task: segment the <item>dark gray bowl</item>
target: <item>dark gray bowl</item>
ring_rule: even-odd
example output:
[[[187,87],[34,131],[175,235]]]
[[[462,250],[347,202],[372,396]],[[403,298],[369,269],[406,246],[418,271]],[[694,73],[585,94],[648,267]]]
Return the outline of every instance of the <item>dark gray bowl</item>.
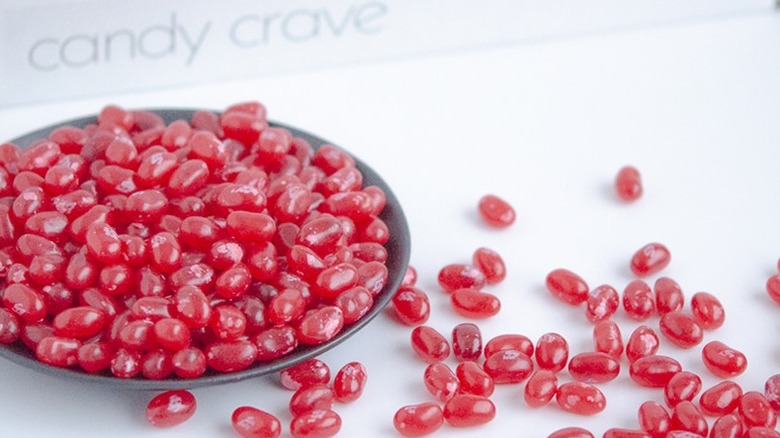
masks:
[[[314,346],[301,346],[289,354],[276,360],[265,362],[257,362],[245,370],[233,373],[218,373],[209,371],[198,379],[182,379],[173,377],[163,380],[149,380],[144,378],[122,379],[106,374],[88,374],[76,368],[60,368],[47,365],[37,361],[33,353],[21,344],[0,345],[0,356],[26,368],[60,378],[75,380],[88,384],[109,385],[121,389],[155,390],[190,388],[214,385],[238,381],[279,371],[334,348],[356,333],[378,315],[391,299],[394,292],[400,285],[408,265],[411,245],[409,228],[399,201],[385,181],[372,169],[360,160],[355,158],[358,169],[362,172],[364,185],[374,185],[379,187],[385,192],[387,204],[380,216],[386,223],[390,231],[390,239],[386,245],[388,253],[387,267],[389,272],[388,282],[384,288],[375,298],[373,307],[362,319],[345,327],[338,335],[328,342]],[[27,134],[9,141],[23,148],[28,146],[38,139],[45,138],[56,128],[67,125],[82,127],[96,122],[95,115],[62,122]],[[195,110],[187,109],[156,109],[151,111],[161,116],[167,124],[180,118],[189,121]],[[324,144],[333,144],[301,130],[275,122],[269,122],[271,126],[283,127],[291,131],[293,135],[305,139],[316,149]]]

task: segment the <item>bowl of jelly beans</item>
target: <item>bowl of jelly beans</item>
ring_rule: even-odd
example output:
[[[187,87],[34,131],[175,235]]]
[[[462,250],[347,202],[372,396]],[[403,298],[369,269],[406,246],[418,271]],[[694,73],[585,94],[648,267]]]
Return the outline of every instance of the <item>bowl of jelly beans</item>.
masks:
[[[265,107],[257,101],[235,104],[221,112],[183,109],[131,110],[108,105],[95,116],[79,118],[43,128],[0,145],[0,356],[38,372],[93,383],[140,389],[188,388],[230,382],[279,371],[335,347],[369,323],[391,299],[406,273],[410,251],[409,229],[398,199],[374,170],[342,149],[309,133],[267,120]]]

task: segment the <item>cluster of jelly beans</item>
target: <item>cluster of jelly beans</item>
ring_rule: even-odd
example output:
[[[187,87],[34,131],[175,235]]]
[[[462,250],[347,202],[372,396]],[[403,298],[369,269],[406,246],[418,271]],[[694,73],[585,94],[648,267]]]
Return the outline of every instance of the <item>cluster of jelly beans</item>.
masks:
[[[417,274],[412,267],[392,301],[399,321],[414,328],[411,333],[411,347],[427,365],[422,380],[435,401],[401,407],[394,416],[395,429],[403,436],[423,436],[434,432],[446,423],[453,427],[477,426],[492,421],[497,408],[490,398],[497,384],[523,384],[523,398],[529,407],[537,408],[555,401],[561,410],[582,415],[593,415],[605,410],[607,399],[597,385],[619,378],[625,356],[630,379],[638,386],[663,389],[664,404],[649,400],[638,407],[638,429],[609,428],[603,438],[677,438],[780,437],[775,428],[780,407],[780,375],[770,376],[763,391],[744,391],[732,378],[743,373],[747,367],[746,355],[715,339],[701,347],[701,359],[706,369],[721,381],[702,391],[702,377],[683,369],[683,365],[674,358],[657,354],[662,338],[681,349],[697,348],[703,341],[704,332],[718,329],[725,322],[725,311],[719,300],[708,292],[697,292],[690,299],[690,310],[684,310],[686,301],[679,283],[669,277],[659,277],[652,288],[641,278],[661,272],[671,261],[670,250],[660,243],[650,243],[636,251],[628,265],[637,278],[624,287],[622,294],[606,283],[591,289],[580,276],[567,269],[555,269],[546,276],[546,288],[557,299],[569,305],[583,306],[586,318],[593,323],[593,350],[570,355],[568,341],[557,333],[546,333],[535,342],[521,334],[501,334],[483,344],[481,331],[475,323],[467,322],[456,325],[449,338],[432,327],[424,325],[431,313],[427,293],[414,286]],[[500,300],[482,289],[504,279],[506,269],[502,259],[495,251],[480,247],[474,254],[472,264],[450,264],[441,269],[438,278],[440,287],[449,294],[455,313],[470,319],[488,318],[500,313]],[[509,203],[489,194],[478,205],[479,213],[489,226],[507,227],[514,219],[514,211]],[[641,182],[636,168],[627,166],[618,173],[615,183],[616,196],[623,201],[636,201],[642,194]],[[659,326],[639,325],[625,341],[619,326],[613,318],[621,307],[628,319],[642,323],[657,315]],[[567,427],[551,433],[549,438],[594,438],[592,433],[580,427]],[[780,275],[775,275],[766,283],[769,294],[780,304]],[[454,371],[445,362],[452,353],[458,365]],[[559,372],[568,370],[569,381],[559,383]],[[502,211],[508,220],[501,221]]]
[[[233,105],[220,114],[198,110],[191,118],[166,124],[157,114],[106,106],[95,123],[82,128],[63,126],[23,150],[12,144],[0,144],[0,342],[26,345],[42,363],[60,367],[79,367],[89,373],[106,373],[121,378],[197,378],[207,371],[230,373],[286,355],[301,345],[325,343],[369,311],[388,278],[386,265],[389,229],[378,216],[385,206],[385,194],[376,186],[363,187],[363,177],[349,154],[329,144],[316,149],[286,129],[269,126],[264,106],[255,102]]]
[[[367,372],[364,366],[358,362],[351,362],[343,366],[337,373],[332,382],[330,369],[326,363],[316,358],[304,361],[281,372],[280,381],[282,386],[293,392],[289,404],[289,410],[292,417],[289,430],[293,437],[332,437],[340,431],[342,419],[333,409],[335,402],[348,403],[357,400],[362,394],[367,378]],[[195,396],[185,390],[166,391],[156,396],[148,403],[146,411],[148,421],[153,425],[159,427],[170,427],[186,421],[194,414],[196,406]],[[277,416],[252,406],[242,406],[235,409],[231,417],[231,422],[235,431],[241,436],[247,438],[275,438],[280,436],[282,432],[281,422]]]

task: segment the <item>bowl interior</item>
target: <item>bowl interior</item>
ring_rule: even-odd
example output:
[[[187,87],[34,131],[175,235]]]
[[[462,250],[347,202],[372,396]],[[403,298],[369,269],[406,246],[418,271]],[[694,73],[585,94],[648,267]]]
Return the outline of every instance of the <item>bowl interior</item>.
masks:
[[[0,356],[29,369],[61,378],[74,379],[90,384],[110,385],[119,388],[149,390],[155,390],[189,388],[227,383],[264,375],[278,371],[320,354],[340,344],[361,329],[380,313],[390,300],[394,292],[400,285],[408,264],[410,253],[410,235],[408,225],[398,199],[384,180],[373,169],[354,156],[358,170],[362,172],[364,186],[373,185],[380,187],[386,195],[386,206],[380,216],[388,226],[391,236],[385,246],[388,253],[388,259],[386,263],[389,273],[388,281],[384,288],[375,298],[373,307],[365,316],[355,323],[348,325],[336,336],[328,342],[314,346],[301,346],[284,357],[269,362],[255,362],[251,367],[236,373],[218,373],[209,371],[198,379],[181,379],[173,377],[163,380],[149,380],[144,378],[122,379],[105,374],[90,374],[77,369],[53,367],[37,361],[33,353],[23,346],[16,343],[8,345],[0,345]],[[68,125],[82,127],[96,122],[96,116],[90,116],[67,121],[32,132],[9,141],[23,148],[40,139],[45,138],[57,127]],[[167,124],[180,119],[189,121],[195,110],[185,109],[159,109],[151,111],[161,116]],[[303,131],[280,123],[269,122],[269,125],[289,129],[294,136],[304,138],[315,150],[322,145],[332,143]]]

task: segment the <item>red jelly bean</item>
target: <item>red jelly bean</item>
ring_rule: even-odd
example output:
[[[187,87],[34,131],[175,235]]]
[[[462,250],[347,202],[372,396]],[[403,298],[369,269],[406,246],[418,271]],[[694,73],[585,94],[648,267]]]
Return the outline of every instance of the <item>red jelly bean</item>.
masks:
[[[420,289],[414,287],[400,288],[393,297],[392,300],[398,319],[404,324],[413,326],[425,323],[430,315],[430,306],[428,297],[426,293]]]
[[[733,377],[742,374],[747,367],[747,358],[743,353],[732,348],[719,341],[711,341],[704,346],[702,350],[702,359],[704,364],[709,371],[718,377],[725,378]]]
[[[89,225],[85,236],[86,240],[86,247],[90,256],[101,263],[110,264],[116,263],[122,261],[122,243],[115,229],[104,222],[97,222]]]
[[[358,277],[357,269],[351,263],[342,263],[325,269],[317,276],[313,289],[315,293],[324,298],[333,299],[346,290],[357,285]]]
[[[749,428],[745,434],[746,438],[776,438],[780,437],[780,433],[771,428],[765,427],[759,427],[757,426]]]
[[[278,418],[271,414],[250,406],[242,406],[234,410],[231,418],[231,422],[235,431],[244,438],[254,438],[258,437],[271,438],[278,438],[281,434],[282,429],[281,424]]]
[[[266,361],[275,359],[283,356],[295,349],[299,343],[295,329],[289,326],[280,326],[268,329],[257,334],[251,339],[257,347],[257,359],[260,361]]]
[[[654,291],[656,302],[656,309],[660,315],[663,315],[670,312],[680,310],[684,307],[684,298],[682,290],[676,281],[667,277],[659,277],[654,284]]]
[[[766,381],[764,387],[764,394],[766,398],[775,411],[780,411],[780,374],[776,374],[769,377]]]
[[[651,438],[650,435],[643,431],[630,429],[618,428],[611,428],[606,430],[602,436],[602,438]],[[700,437],[686,437],[689,438],[702,438]],[[668,437],[672,432],[666,435]],[[683,437],[677,437],[680,438],[685,438]]]
[[[555,373],[550,370],[540,369],[531,374],[525,386],[523,395],[526,403],[531,407],[539,407],[547,405],[553,398],[556,394],[557,390],[558,380]]]
[[[618,292],[612,287],[608,285],[600,285],[589,292],[586,302],[586,316],[590,322],[597,322],[609,319],[613,315],[615,314],[620,304],[620,300]]]
[[[226,217],[226,232],[233,238],[241,242],[265,242],[270,240],[276,231],[276,225],[273,219],[268,214],[243,211],[233,211]]]
[[[46,314],[46,308],[44,298],[38,291],[20,283],[15,283],[6,286],[2,298],[4,307],[23,321],[27,323],[32,323],[42,321]]]
[[[654,306],[655,302],[652,290],[643,280],[634,280],[627,285],[623,293],[623,307],[629,317],[635,320],[640,321],[645,320],[651,316],[655,310]]]
[[[179,377],[186,379],[193,379],[201,376],[206,370],[207,366],[205,354],[200,349],[192,347],[188,347],[178,351],[172,355],[171,361],[174,373]]]
[[[295,391],[310,386],[322,384],[328,384],[330,381],[330,370],[326,363],[318,359],[314,358],[302,362],[286,369],[280,372],[280,383],[287,389]]]
[[[671,429],[692,432],[702,436],[706,436],[709,430],[708,424],[702,413],[699,410],[692,402],[685,400],[677,404],[673,410],[671,420]]]
[[[462,288],[454,291],[451,296],[451,302],[456,312],[463,317],[480,319],[494,316],[499,312],[501,307],[500,300],[494,295],[472,288]]]
[[[564,269],[556,269],[547,274],[546,280],[546,287],[555,297],[567,303],[574,305],[578,305],[588,300],[589,290],[587,283],[578,275],[571,271]]]
[[[415,405],[410,405],[400,408],[395,414],[393,420],[393,424],[397,432],[405,437],[418,437],[431,434],[440,428],[444,422],[444,418],[442,410],[437,404],[428,402]]]
[[[440,362],[446,359],[450,354],[450,345],[446,338],[440,333],[431,327],[425,326],[418,326],[411,332],[411,344],[415,352],[421,359],[427,363],[431,363]]]
[[[639,358],[632,362],[629,370],[629,374],[632,380],[640,386],[661,388],[666,386],[673,376],[682,370],[680,363],[671,357],[659,355],[650,355]]]
[[[488,357],[483,365],[485,372],[492,377],[494,382],[498,384],[511,383],[518,383],[524,380],[533,372],[534,366],[530,357],[523,353],[515,350],[504,350],[499,351]]]
[[[483,196],[479,201],[478,206],[479,215],[486,224],[492,227],[499,228],[503,228],[513,224],[516,218],[516,212],[509,203],[501,198],[492,194]]]
[[[52,323],[56,335],[74,338],[85,338],[93,336],[100,332],[104,327],[106,320],[104,313],[91,307],[84,306],[68,308],[57,314]]]
[[[315,385],[301,388],[294,393],[290,400],[289,407],[290,411],[293,416],[298,416],[316,410],[320,410],[331,409],[333,405],[335,396],[332,388],[326,385]]]
[[[579,382],[568,382],[559,385],[556,394],[556,400],[559,406],[564,410],[571,413],[582,415],[594,415],[604,410],[606,406],[606,399],[603,393],[596,387],[590,384]]]
[[[78,363],[78,351],[81,346],[81,342],[75,339],[61,336],[47,336],[39,340],[35,349],[36,358],[40,361],[46,364],[58,367],[72,367]]]
[[[530,357],[534,355],[534,344],[529,338],[523,335],[515,334],[506,334],[502,335],[498,335],[487,342],[484,347],[484,354],[486,358],[498,351],[505,350],[516,350],[521,352]]]
[[[89,373],[97,373],[107,369],[110,365],[113,354],[113,348],[107,343],[98,342],[96,343],[87,343],[82,345],[77,352],[78,364],[83,370]]]
[[[621,200],[629,202],[635,201],[641,197],[643,189],[639,172],[634,166],[624,166],[619,170],[615,180],[615,188],[617,195]]]
[[[485,274],[474,266],[466,264],[450,264],[441,269],[438,275],[438,283],[446,292],[451,293],[458,289],[467,288],[471,288],[480,289],[485,286],[486,282]]]
[[[743,394],[743,390],[736,382],[726,380],[719,383],[708,389],[702,393],[699,401],[699,405],[703,413],[714,416],[720,416],[728,414],[732,412],[736,409]]]
[[[325,438],[334,436],[340,431],[342,421],[338,414],[331,410],[315,410],[293,418],[290,427],[291,435],[295,438],[305,438],[309,437],[314,438]]]
[[[569,372],[574,379],[579,381],[591,383],[601,383],[613,380],[618,376],[620,369],[620,363],[612,356],[606,353],[598,352],[589,352],[585,353],[580,353],[572,357],[568,365]]]
[[[451,369],[452,368],[441,362],[431,364],[425,369],[423,378],[425,386],[432,395],[440,401],[445,402],[449,400],[459,392],[460,381]]]
[[[742,437],[743,429],[741,421],[737,415],[724,415],[716,420],[713,425],[710,432],[710,438],[737,438]]]
[[[682,348],[691,348],[699,344],[703,338],[703,330],[696,322],[693,317],[681,311],[673,311],[663,315],[660,320],[659,327],[662,334],[669,340],[676,345]]]
[[[638,421],[641,429],[653,437],[665,437],[671,426],[671,417],[665,408],[659,403],[651,401],[645,401],[640,407],[638,411]]]
[[[457,325],[453,328],[452,335],[453,340],[452,345],[454,355],[457,361],[476,361],[482,353],[482,337],[480,329],[474,324],[470,323],[462,323]]]
[[[495,386],[493,379],[475,362],[469,361],[459,363],[455,372],[460,384],[460,391],[464,393],[487,397],[493,394]]]
[[[476,267],[483,273],[487,284],[495,284],[504,280],[506,276],[506,268],[503,258],[495,251],[491,249],[483,247],[476,249],[472,257],[472,264]]]
[[[643,325],[636,328],[632,333],[629,338],[625,348],[627,358],[632,362],[642,357],[653,355],[656,353],[660,345],[659,338],[653,329]]]
[[[0,344],[10,344],[16,341],[19,337],[21,329],[18,318],[10,312],[0,307]]]
[[[443,410],[444,418],[449,425],[455,427],[471,427],[489,423],[495,416],[495,405],[488,398],[467,394],[461,394],[455,396],[446,403]]]
[[[219,372],[227,373],[239,371],[245,369],[253,363],[257,356],[257,347],[252,342],[240,340],[216,342],[208,346],[205,350],[206,360],[209,367]]]
[[[616,359],[619,359],[623,352],[624,348],[622,337],[619,327],[614,321],[606,320],[597,323],[594,327],[593,331],[594,349],[597,352],[605,353]]]
[[[659,243],[649,243],[638,250],[632,257],[630,264],[632,272],[636,275],[642,277],[654,274],[662,270],[669,264],[671,257],[669,250],[663,245]]]
[[[702,385],[701,377],[689,371],[681,371],[673,376],[666,385],[664,389],[664,400],[669,407],[673,407],[682,401],[692,401],[701,389]]]
[[[535,353],[535,357],[538,367],[543,369],[547,369],[557,373],[565,367],[569,356],[569,349],[568,344],[562,336],[556,333],[546,333],[540,337],[536,344]]]
[[[767,280],[766,284],[766,288],[767,292],[770,297],[775,303],[780,304],[780,273],[772,276]]]
[[[196,399],[191,393],[185,390],[173,390],[159,394],[150,400],[147,406],[146,413],[149,423],[157,427],[171,427],[183,423],[194,415],[196,408]]]
[[[704,292],[698,292],[692,296],[691,303],[691,308],[694,320],[705,330],[713,330],[722,326],[725,319],[725,312],[723,307],[719,300],[711,294]]]
[[[594,438],[593,434],[587,430],[579,427],[564,427],[566,428],[559,429],[550,434],[547,438]]]
[[[298,340],[302,343],[311,345],[320,344],[330,340],[340,332],[344,323],[343,315],[340,309],[334,306],[325,306],[304,317],[300,322],[297,333]]]
[[[357,399],[361,396],[367,380],[367,370],[360,362],[350,362],[343,366],[337,373],[334,379],[333,388],[336,400],[343,403],[351,402]]]
[[[739,415],[746,427],[765,427],[774,429],[777,423],[777,415],[764,395],[756,391],[747,391],[739,398],[738,407],[738,411]]]

